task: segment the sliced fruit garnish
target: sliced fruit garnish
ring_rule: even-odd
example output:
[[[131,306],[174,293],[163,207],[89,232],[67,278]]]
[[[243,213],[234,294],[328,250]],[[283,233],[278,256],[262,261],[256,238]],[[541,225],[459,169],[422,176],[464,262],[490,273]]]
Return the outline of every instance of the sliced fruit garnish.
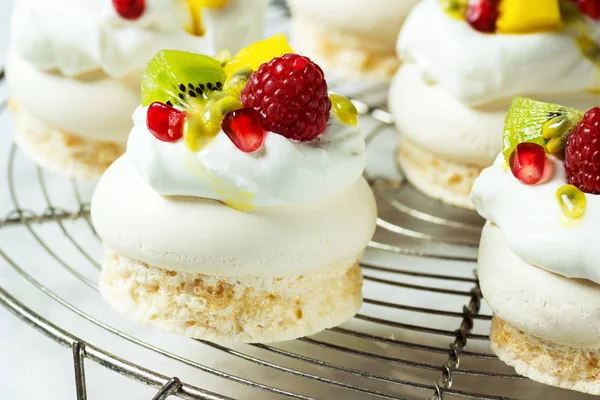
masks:
[[[289,53],[295,53],[289,44],[286,35],[281,33],[248,46],[238,52],[232,60],[226,64],[224,68],[227,76],[231,76],[237,71],[247,67],[255,71],[264,63],[268,62],[274,58]]]
[[[227,135],[236,147],[242,151],[248,153],[254,152],[260,148],[265,138],[266,133],[261,124],[260,116],[254,109],[246,108],[229,112],[222,121],[222,129]]]
[[[358,126],[358,112],[356,108],[352,102],[345,97],[337,94],[330,94],[329,97],[331,101],[332,106],[331,110],[342,123],[353,126]]]
[[[548,150],[562,149],[568,136],[582,118],[582,113],[578,110],[554,104],[537,101],[521,97],[516,97],[513,102],[506,116],[503,137],[503,154],[507,163],[517,144],[525,142],[531,142],[543,146]],[[562,146],[558,145],[558,141],[562,142]]]
[[[498,0],[471,0],[468,4],[466,15],[467,22],[476,30],[481,32],[490,33],[495,31],[498,17]]]
[[[161,102],[167,104],[177,105],[184,109],[198,102],[198,98],[202,98],[205,93],[214,90],[220,90],[225,80],[225,73],[218,60],[208,56],[173,50],[164,50],[158,52],[149,62],[142,79],[142,105],[146,106],[154,102]]]
[[[496,24],[497,32],[507,34],[511,33],[518,34],[545,31],[557,30],[561,28],[563,24],[562,20],[559,0],[501,0],[499,4],[499,17]]]
[[[573,219],[581,218],[585,213],[587,205],[587,200],[585,194],[580,189],[573,185],[567,184],[558,188],[556,192],[556,197],[562,212],[566,217]]]
[[[140,18],[143,14],[145,9],[145,0],[112,0],[113,6],[118,14],[124,19],[133,20]]]
[[[183,127],[186,116],[185,112],[183,112],[163,103],[155,102],[148,107],[147,114],[147,126],[151,133],[158,139],[164,142],[174,142],[180,140],[183,135]]]
[[[541,145],[534,143],[526,143],[519,143],[511,155],[509,161],[511,171],[516,178],[522,183],[528,185],[533,185],[539,183],[542,179],[546,163],[546,155],[545,150]]]

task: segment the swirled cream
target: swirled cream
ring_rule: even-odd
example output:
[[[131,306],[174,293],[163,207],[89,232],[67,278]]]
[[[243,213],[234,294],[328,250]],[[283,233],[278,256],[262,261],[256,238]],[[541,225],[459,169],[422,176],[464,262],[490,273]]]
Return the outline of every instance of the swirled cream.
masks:
[[[326,198],[351,186],[359,180],[365,166],[365,141],[358,128],[341,123],[332,115],[328,129],[315,140],[308,142],[293,141],[273,132],[267,132],[262,148],[253,153],[242,152],[235,146],[223,131],[219,132],[212,142],[196,152],[189,149],[183,140],[171,143],[158,141],[149,131],[146,124],[146,108],[138,107],[133,116],[134,126],[128,141],[126,156],[143,179],[159,194],[169,196],[188,196],[219,200],[238,208],[281,206],[313,202]]]
[[[215,53],[224,47],[235,53],[243,44],[258,40],[262,35],[265,0],[233,0],[221,9],[205,9],[202,16],[207,33],[201,37],[191,35],[184,28],[190,24],[191,16],[185,0],[146,0],[146,9],[139,19],[127,20],[120,17],[109,0],[19,0],[15,5],[11,29],[12,46],[20,56],[42,70],[57,70],[67,76],[75,76],[100,69],[110,76],[120,78],[132,72],[143,70],[148,60],[160,49],[176,49],[208,54]]]
[[[573,35],[565,31],[514,35],[506,34],[486,34],[476,31],[465,22],[451,17],[444,11],[437,0],[424,0],[415,7],[407,19],[398,41],[397,49],[401,59],[416,64],[425,80],[441,85],[445,91],[462,103],[471,106],[479,105],[524,94],[546,94],[570,93],[599,88],[600,84],[596,77],[597,67],[580,52]],[[599,24],[593,24],[596,36],[600,31]]]
[[[499,227],[510,250],[526,262],[568,278],[583,278],[600,284],[600,269],[597,264],[600,259],[600,247],[597,243],[597,234],[600,221],[600,196],[586,193],[587,207],[584,216],[577,220],[568,220],[562,213],[556,197],[557,189],[566,184],[566,175],[561,161],[549,155],[549,159],[554,163],[556,172],[552,179],[547,183],[531,186],[520,183],[504,165],[504,159],[501,154],[492,166],[484,170],[473,186],[471,198],[479,214]]]

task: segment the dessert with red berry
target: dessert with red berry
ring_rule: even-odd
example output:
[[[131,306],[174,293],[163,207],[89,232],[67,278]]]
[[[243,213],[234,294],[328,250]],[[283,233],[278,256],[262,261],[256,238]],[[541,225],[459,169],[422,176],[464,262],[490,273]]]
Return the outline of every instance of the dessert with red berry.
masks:
[[[133,114],[134,125],[125,154],[103,174],[92,200],[92,219],[105,247],[105,256],[99,291],[114,308],[137,321],[170,332],[218,342],[270,342],[288,340],[330,328],[354,316],[361,304],[362,279],[358,262],[376,228],[376,211],[373,195],[362,175],[365,164],[365,142],[358,127],[357,110],[345,97],[329,93],[327,81],[320,67],[308,57],[294,53],[282,33],[243,49],[234,57],[217,57],[167,50],[159,52],[149,63],[142,80],[142,103]]]
[[[600,313],[600,271],[599,267],[600,251],[596,241],[600,219],[600,108],[594,107],[585,112],[567,107],[523,98],[516,98],[507,114],[502,143],[503,149],[492,166],[484,170],[473,186],[472,199],[478,212],[489,221],[483,229],[479,254],[478,276],[483,295],[493,312],[490,337],[493,352],[520,374],[542,383],[596,395],[600,395]]]
[[[292,12],[291,28],[293,43],[302,53],[314,58],[324,68],[344,77],[354,79],[368,79],[389,81],[398,67],[398,62],[395,52],[396,39],[404,21],[410,10],[419,0],[374,1],[370,0],[290,0]]]
[[[591,90],[600,88],[600,81],[596,79],[600,65],[600,48],[594,40],[600,23],[594,13],[593,1],[531,0],[424,0],[412,10],[399,36],[398,53],[403,63],[390,86],[389,103],[400,137],[397,160],[408,181],[426,195],[455,206],[473,209],[469,196],[474,181],[482,169],[490,165],[500,150],[498,137],[502,131],[505,115],[514,96],[530,95],[547,102],[564,104],[577,109],[588,109],[596,103],[596,96]]]
[[[152,0],[92,0],[82,1],[60,0],[20,0],[15,3],[6,71],[12,106],[15,116],[15,140],[19,147],[40,165],[57,172],[84,178],[97,178],[117,158],[124,152],[128,134],[132,126],[131,113],[139,103],[139,86],[145,65],[158,50],[165,48],[216,53],[218,49],[225,48],[235,51],[262,36],[266,0],[190,0],[174,1]]]

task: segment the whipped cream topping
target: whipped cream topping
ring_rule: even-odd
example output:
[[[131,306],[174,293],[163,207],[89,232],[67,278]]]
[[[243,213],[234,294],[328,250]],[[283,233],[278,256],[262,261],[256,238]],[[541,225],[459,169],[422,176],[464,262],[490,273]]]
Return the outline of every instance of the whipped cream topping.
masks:
[[[566,184],[566,175],[561,161],[549,155],[555,167],[555,174],[549,182],[533,186],[524,185],[517,180],[509,170],[504,168],[505,160],[500,154],[492,166],[484,170],[474,185],[471,198],[478,212],[481,216],[497,225],[502,232],[509,248],[526,262],[568,278],[581,278],[600,283],[600,269],[597,264],[600,259],[600,248],[597,244],[597,234],[600,223],[600,195],[585,194],[587,201],[586,211],[581,219],[571,220],[562,215],[556,196],[557,189]]]
[[[192,20],[185,0],[146,0],[146,9],[138,20],[126,20],[120,17],[109,0],[19,0],[15,5],[11,29],[12,46],[20,56],[42,70],[57,70],[67,76],[75,76],[99,69],[113,77],[122,77],[132,72],[143,70],[148,60],[160,49],[176,49],[208,54],[213,54],[224,47],[235,53],[245,44],[261,39],[266,4],[265,0],[232,0],[222,9],[204,9],[202,17],[206,32],[204,37],[195,37],[184,29]]]
[[[573,36],[566,31],[537,33],[517,35],[480,33],[463,21],[452,18],[444,11],[437,0],[424,0],[413,9],[407,20],[398,40],[397,49],[401,59],[415,63],[420,69],[424,80],[437,83],[462,103],[472,106],[525,94],[531,95],[565,93],[600,88],[600,82],[597,78],[597,67],[582,55]],[[600,33],[600,24],[593,24],[593,29]]]
[[[146,123],[146,108],[138,107],[133,116],[134,127],[129,137],[126,156],[138,172],[157,193],[168,196],[191,196],[218,200],[240,209],[310,203],[330,196],[358,181],[365,167],[365,142],[358,128],[341,123],[332,115],[329,126],[319,138],[309,142],[293,141],[273,132],[267,132],[262,148],[253,153],[244,153],[235,146],[223,131],[219,132],[213,141],[197,152],[190,151],[183,139],[173,143],[162,142],[156,139],[148,129]]]

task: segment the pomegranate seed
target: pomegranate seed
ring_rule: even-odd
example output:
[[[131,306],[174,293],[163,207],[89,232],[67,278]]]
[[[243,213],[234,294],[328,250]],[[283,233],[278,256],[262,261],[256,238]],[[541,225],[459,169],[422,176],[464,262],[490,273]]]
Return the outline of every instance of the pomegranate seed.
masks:
[[[186,114],[185,112],[178,110],[166,104],[158,102],[154,102],[148,107],[147,114],[147,126],[151,133],[158,139],[164,142],[174,142],[180,140],[183,135],[183,127]]]
[[[125,19],[132,20],[138,19],[144,13],[145,7],[145,0],[112,0],[113,5],[115,9],[120,16]]]
[[[264,141],[266,132],[262,126],[260,116],[257,111],[251,108],[245,108],[232,111],[226,114],[222,122],[222,129],[237,148],[244,152],[249,153],[253,152],[259,149]]]
[[[466,17],[467,22],[477,31],[489,33],[490,32],[494,32],[496,28],[496,22],[498,18],[497,0],[477,0],[473,1],[469,1],[469,5],[467,10]]]
[[[600,20],[600,0],[576,0],[577,5],[580,11],[589,17],[597,21]]]
[[[519,143],[511,155],[509,161],[510,167],[513,174],[521,183],[528,185],[533,185],[539,183],[544,176],[544,172],[546,164],[546,154],[543,146],[533,143],[524,142],[526,143]],[[550,173],[553,171],[547,171]]]

